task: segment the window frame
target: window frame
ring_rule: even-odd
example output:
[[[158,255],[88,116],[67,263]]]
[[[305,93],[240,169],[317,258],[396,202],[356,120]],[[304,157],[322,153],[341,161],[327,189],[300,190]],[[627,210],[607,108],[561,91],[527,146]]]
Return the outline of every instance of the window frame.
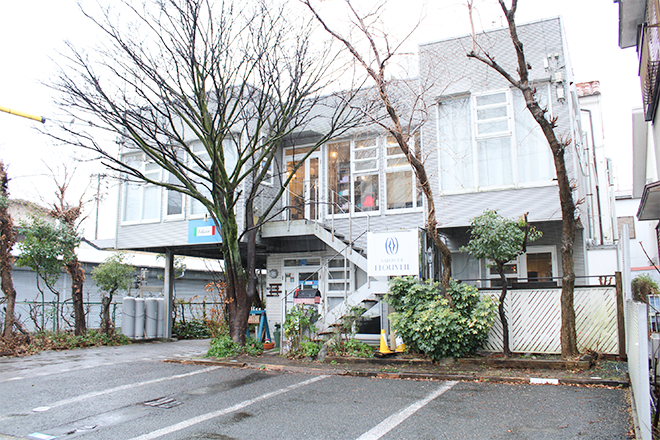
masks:
[[[121,225],[151,224],[161,222],[163,217],[163,187],[142,181],[130,180],[127,178],[122,184],[122,195],[121,216],[120,221]],[[151,180],[161,181],[163,174],[162,168],[156,164],[153,160],[149,160],[145,153],[141,152],[131,152],[122,155],[122,163],[129,159],[136,158],[136,169],[139,161],[139,169],[146,177],[150,174],[158,174]],[[138,199],[139,212],[136,219],[126,220],[128,195],[129,188],[135,188],[139,191],[138,195]],[[155,189],[158,195],[157,206],[157,217],[145,218],[145,195],[146,191]],[[148,171],[147,168],[150,165],[156,165],[156,168]]]
[[[419,186],[415,172],[412,166],[408,161],[395,139],[391,136],[384,136],[384,157],[383,161],[384,165],[384,175],[385,179],[383,187],[385,191],[384,198],[385,202],[384,207],[386,214],[393,214],[421,210],[424,202],[421,187]],[[388,208],[388,175],[393,174],[403,172],[411,172],[412,207]],[[416,149],[420,148],[420,136],[418,132],[412,137],[413,143],[412,148]],[[389,160],[400,160],[401,158],[404,162],[389,166]],[[397,154],[389,154],[389,148],[397,148]]]
[[[350,141],[350,161],[351,177],[349,186],[351,193],[351,212],[353,216],[360,216],[379,215],[381,211],[381,162],[382,136],[364,137],[356,139]],[[358,203],[355,189],[359,178],[363,176],[369,178],[376,177],[376,191],[375,196],[372,196],[373,201],[377,206],[371,210],[358,210]],[[363,164],[367,164],[371,161],[374,161],[374,165],[370,168],[358,169],[358,165]],[[363,157],[357,158],[358,153],[369,153],[373,151],[376,156]],[[360,146],[361,143],[373,142],[373,145],[368,145]]]
[[[438,102],[436,109],[438,141],[441,146],[444,127],[442,118],[449,114],[440,110],[443,103],[461,99],[469,107],[459,120],[451,120],[455,123],[463,121],[470,127],[469,139],[471,144],[469,150],[469,161],[463,162],[471,171],[472,175],[467,183],[459,179],[458,186],[449,181],[449,188],[443,188],[443,180],[439,178],[440,194],[447,195],[521,188],[528,188],[555,185],[554,176],[554,167],[550,163],[550,169],[541,171],[551,173],[553,178],[530,180],[521,174],[521,166],[529,155],[528,149],[520,149],[517,138],[519,129],[526,127],[525,118],[520,112],[519,106],[521,97],[511,88],[446,97]],[[509,145],[505,148],[509,157],[501,162],[506,165],[506,174],[511,178],[488,185],[483,171],[488,171],[487,164],[491,160],[485,160],[485,151],[480,143],[501,140]],[[439,170],[442,174],[452,167],[451,154],[460,154],[461,150],[456,148],[459,139],[448,144],[445,150],[449,148],[454,150],[445,152],[442,148],[438,148]],[[541,93],[540,100],[547,100],[549,109],[552,100],[548,98],[549,88],[541,85],[539,89]],[[484,98],[502,94],[505,99],[498,102],[484,103]],[[540,150],[534,150],[533,144],[529,144],[536,158],[541,162]],[[506,115],[497,115],[498,108],[506,108]],[[479,129],[493,123],[492,130]],[[497,129],[497,123],[506,122],[506,126]],[[540,130],[539,126],[533,125],[528,130]],[[550,151],[543,136],[542,140]],[[521,158],[520,154],[528,154]]]

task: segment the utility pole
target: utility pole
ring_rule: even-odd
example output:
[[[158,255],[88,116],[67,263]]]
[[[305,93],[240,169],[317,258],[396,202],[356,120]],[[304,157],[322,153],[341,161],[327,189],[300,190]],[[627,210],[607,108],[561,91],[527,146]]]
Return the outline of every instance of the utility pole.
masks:
[[[18,116],[34,120],[45,124],[46,120],[46,118],[45,117],[32,115],[27,113],[15,110],[0,106],[0,111],[4,112]]]

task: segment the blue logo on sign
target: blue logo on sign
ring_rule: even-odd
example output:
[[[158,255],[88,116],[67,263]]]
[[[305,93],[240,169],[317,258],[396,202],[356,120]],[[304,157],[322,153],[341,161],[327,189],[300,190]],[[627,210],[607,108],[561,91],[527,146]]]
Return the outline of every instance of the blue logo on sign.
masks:
[[[395,237],[390,237],[386,239],[385,244],[385,249],[387,253],[387,254],[392,255],[396,254],[398,251],[399,246],[398,241]]]

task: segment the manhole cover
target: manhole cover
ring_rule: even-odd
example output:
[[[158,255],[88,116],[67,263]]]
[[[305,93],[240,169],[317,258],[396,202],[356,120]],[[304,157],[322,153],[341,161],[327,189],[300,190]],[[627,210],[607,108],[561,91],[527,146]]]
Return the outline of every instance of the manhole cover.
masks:
[[[182,404],[182,402],[175,400],[177,399],[166,397],[161,398],[143,402],[144,405],[149,406],[168,409]]]

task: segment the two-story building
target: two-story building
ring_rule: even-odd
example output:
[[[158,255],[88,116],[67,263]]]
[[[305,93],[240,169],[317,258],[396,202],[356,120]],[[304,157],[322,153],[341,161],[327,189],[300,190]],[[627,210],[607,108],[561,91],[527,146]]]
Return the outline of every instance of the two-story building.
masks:
[[[464,36],[420,45],[420,76],[406,84],[424,104],[424,111],[413,133],[415,148],[420,148],[433,191],[439,230],[453,253],[453,277],[485,287],[494,276],[483,261],[476,261],[458,249],[469,240],[468,227],[471,219],[487,209],[495,209],[508,218],[528,214],[528,218],[544,235],[507,268],[510,276],[517,282],[542,286],[559,285],[562,272],[560,264],[561,212],[551,150],[537,124],[527,110],[521,93],[488,67],[466,55],[472,49],[472,37]],[[364,305],[367,310],[360,332],[362,339],[377,341],[381,328],[386,328],[388,309],[382,298],[387,290],[387,275],[373,276],[368,259],[381,256],[369,251],[369,238],[381,233],[413,231],[401,238],[416,245],[415,269],[425,275],[437,276],[441,269],[438,258],[425,234],[426,205],[411,167],[394,140],[375,124],[354,129],[326,143],[308,156],[293,178],[280,204],[283,214],[261,227],[258,248],[258,263],[266,271],[265,296],[270,325],[282,321],[287,310],[296,302],[318,303],[321,330],[336,322],[350,305]],[[606,237],[598,231],[612,231],[610,216],[592,195],[595,164],[581,121],[582,117],[560,18],[556,18],[520,25],[518,30],[531,66],[530,76],[540,102],[557,121],[558,135],[567,140],[566,161],[580,215],[575,247],[576,284],[586,284],[590,271],[588,261],[591,247],[606,244]],[[120,197],[116,248],[221,258],[218,234],[205,227],[211,226],[200,204],[150,185],[124,184]],[[500,64],[515,74],[515,55],[506,28],[477,34],[478,45],[497,57]],[[262,185],[277,187],[311,148],[298,141],[281,146],[272,178]],[[156,165],[144,163],[144,172],[162,179],[168,179]],[[255,201],[258,210],[265,199]],[[131,154],[130,160],[141,159]]]

